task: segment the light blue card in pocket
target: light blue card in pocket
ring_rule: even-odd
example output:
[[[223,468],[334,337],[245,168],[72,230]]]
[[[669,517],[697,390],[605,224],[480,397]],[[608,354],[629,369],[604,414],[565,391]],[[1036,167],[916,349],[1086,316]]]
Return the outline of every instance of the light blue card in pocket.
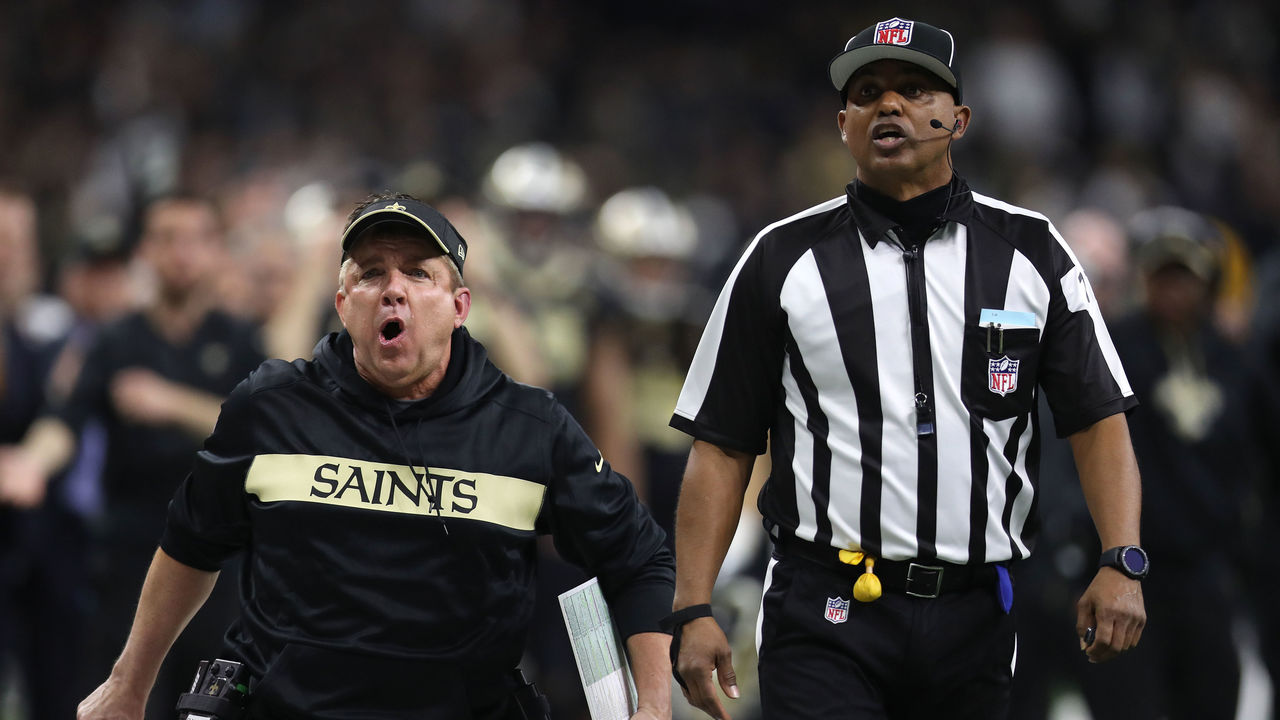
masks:
[[[982,308],[980,315],[979,325],[997,324],[1005,328],[1037,328],[1035,315],[1030,312]]]

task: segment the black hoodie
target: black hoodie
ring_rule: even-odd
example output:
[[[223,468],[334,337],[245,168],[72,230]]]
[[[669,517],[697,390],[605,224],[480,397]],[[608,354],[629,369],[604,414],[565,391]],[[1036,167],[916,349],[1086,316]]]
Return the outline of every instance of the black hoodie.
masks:
[[[269,360],[237,387],[223,406],[217,426],[172,502],[162,548],[188,566],[211,571],[243,549],[242,616],[228,631],[224,655],[243,660],[259,679],[256,703],[277,713],[314,717],[422,717],[425,710],[478,699],[457,698],[467,680],[495,677],[519,662],[533,613],[537,534],[551,534],[561,555],[598,577],[623,636],[654,630],[671,605],[675,571],[661,531],[641,504],[628,480],[612,470],[574,419],[544,390],[516,383],[489,362],[483,347],[462,328],[454,332],[449,368],[439,390],[425,400],[402,404],[377,393],[355,370],[350,337],[344,332],[329,335],[317,345],[314,362]]]

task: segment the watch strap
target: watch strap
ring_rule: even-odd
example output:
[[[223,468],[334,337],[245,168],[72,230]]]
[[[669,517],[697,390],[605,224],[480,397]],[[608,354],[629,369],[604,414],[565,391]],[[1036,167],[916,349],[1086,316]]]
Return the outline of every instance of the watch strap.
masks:
[[[713,617],[711,605],[703,603],[686,607],[676,611],[661,620],[659,624],[661,629],[665,632],[670,632],[672,636],[670,647],[670,656],[673,678],[687,691],[687,686],[677,669],[677,664],[681,641],[683,626],[693,620],[705,617]]]

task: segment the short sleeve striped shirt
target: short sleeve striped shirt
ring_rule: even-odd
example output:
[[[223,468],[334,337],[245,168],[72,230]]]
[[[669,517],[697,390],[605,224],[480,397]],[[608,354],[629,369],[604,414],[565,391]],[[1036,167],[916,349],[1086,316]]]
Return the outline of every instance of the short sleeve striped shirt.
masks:
[[[697,438],[729,448],[761,454],[769,438],[774,469],[760,497],[760,510],[777,530],[811,542],[865,551],[889,559],[938,559],[955,563],[995,562],[1026,557],[1033,542],[1039,441],[1035,416],[1037,393],[1044,392],[1063,436],[1137,405],[1082,269],[1056,229],[1044,216],[974,193],[957,176],[941,226],[918,249],[903,248],[892,224],[849,193],[768,226],[749,245],[720,293],[670,423]]]

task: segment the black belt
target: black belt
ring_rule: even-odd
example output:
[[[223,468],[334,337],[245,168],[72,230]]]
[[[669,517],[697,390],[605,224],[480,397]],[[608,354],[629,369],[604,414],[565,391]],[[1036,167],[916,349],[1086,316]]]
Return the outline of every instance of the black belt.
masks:
[[[996,572],[993,564],[963,565],[937,560],[889,560],[876,558],[873,570],[884,590],[898,592],[917,597],[934,599],[942,594],[962,591],[982,586],[995,587]],[[847,575],[852,581],[865,572],[864,565],[850,565],[839,560],[839,549],[808,542],[792,537],[775,538],[774,556],[780,559],[796,558]]]

